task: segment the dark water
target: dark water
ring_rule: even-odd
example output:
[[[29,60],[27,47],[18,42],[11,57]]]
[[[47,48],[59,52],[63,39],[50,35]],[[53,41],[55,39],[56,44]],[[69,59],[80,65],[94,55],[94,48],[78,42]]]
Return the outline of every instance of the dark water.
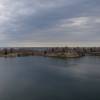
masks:
[[[0,58],[0,100],[100,100],[100,57],[85,57],[77,59],[60,59],[54,58],[34,57],[21,57],[19,58],[10,58],[4,59],[6,58]]]

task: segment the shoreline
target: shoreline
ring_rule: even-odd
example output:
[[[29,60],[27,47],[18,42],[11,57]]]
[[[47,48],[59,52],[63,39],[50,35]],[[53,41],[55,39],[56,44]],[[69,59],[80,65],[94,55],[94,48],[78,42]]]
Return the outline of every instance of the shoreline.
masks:
[[[50,48],[52,47],[48,48],[39,49],[33,48],[35,49],[29,48],[16,48],[18,49],[14,48],[8,48],[0,49],[0,57],[17,57],[32,56],[38,56],[51,57],[66,58],[77,58],[82,57],[87,55],[94,56],[100,56],[100,47],[90,47],[92,48],[88,47],[60,47]]]

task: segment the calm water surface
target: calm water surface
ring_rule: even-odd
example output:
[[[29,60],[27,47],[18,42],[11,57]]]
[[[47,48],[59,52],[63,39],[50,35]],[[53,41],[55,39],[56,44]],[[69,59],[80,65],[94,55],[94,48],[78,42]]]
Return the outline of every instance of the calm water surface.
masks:
[[[0,58],[0,100],[100,100],[100,57],[86,57],[75,59],[60,59],[54,58],[36,57],[21,57],[17,58]]]

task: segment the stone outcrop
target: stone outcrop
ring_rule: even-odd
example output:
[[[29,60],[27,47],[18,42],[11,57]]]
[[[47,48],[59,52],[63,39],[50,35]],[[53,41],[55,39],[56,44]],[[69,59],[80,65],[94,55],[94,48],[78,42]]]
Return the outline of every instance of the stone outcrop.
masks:
[[[0,57],[14,57],[29,56],[41,56],[52,57],[67,58],[76,58],[81,57],[87,55],[96,56],[100,56],[100,50],[99,46],[98,48],[90,47],[92,48],[86,47],[75,47],[77,48],[72,47],[68,48],[70,47],[59,47],[54,48],[44,48],[40,50],[39,49],[21,48],[16,48],[18,49],[14,48],[8,48],[0,49]]]

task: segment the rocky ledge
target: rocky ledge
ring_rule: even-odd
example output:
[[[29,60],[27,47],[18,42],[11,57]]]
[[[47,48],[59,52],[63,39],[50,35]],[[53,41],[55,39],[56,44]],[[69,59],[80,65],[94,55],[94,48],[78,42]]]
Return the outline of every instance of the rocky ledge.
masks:
[[[58,48],[58,47],[56,48],[43,48],[42,50],[31,48],[16,48],[18,49],[14,48],[8,48],[10,49],[6,48],[0,49],[0,57],[15,57],[30,56],[39,56],[52,57],[67,58],[77,58],[87,55],[96,56],[100,56],[100,50],[99,46],[98,48],[90,47],[92,48],[83,47],[85,48],[81,47],[80,48],[78,47],[76,48],[72,47],[68,48],[70,47],[64,47]]]
[[[75,58],[82,57],[82,55],[77,53],[78,52],[68,52],[64,53],[53,53],[47,54],[44,56],[50,57],[54,57],[67,58]]]

